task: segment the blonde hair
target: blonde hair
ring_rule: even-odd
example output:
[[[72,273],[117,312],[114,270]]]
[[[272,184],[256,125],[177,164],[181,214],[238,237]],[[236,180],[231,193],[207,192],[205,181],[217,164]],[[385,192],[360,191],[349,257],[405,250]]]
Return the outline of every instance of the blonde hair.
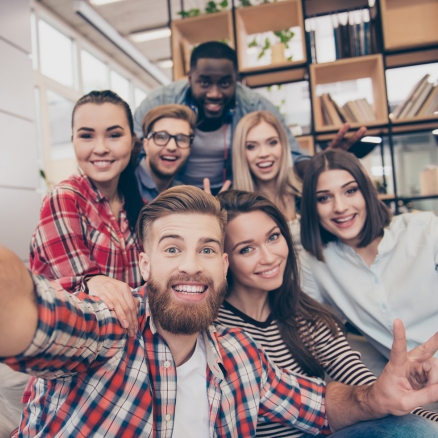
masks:
[[[257,181],[251,173],[246,157],[245,150],[246,141],[249,131],[263,121],[271,125],[277,131],[280,143],[282,147],[282,159],[280,163],[280,169],[276,181],[276,190],[280,199],[284,202],[284,197],[299,195],[300,197],[302,184],[296,175],[292,167],[292,159],[288,141],[287,135],[281,123],[275,115],[265,110],[252,112],[244,116],[237,125],[234,137],[232,152],[233,174],[233,189],[251,192],[258,192]]]
[[[224,238],[227,216],[226,210],[222,208],[218,199],[197,187],[185,185],[180,185],[166,190],[158,195],[154,200],[144,206],[141,211],[137,223],[137,234],[145,249],[146,243],[149,238],[150,230],[152,223],[162,217],[172,214],[180,214],[195,213],[213,216],[218,220],[222,236],[222,246]]]
[[[165,118],[170,118],[184,120],[189,124],[191,133],[193,133],[196,125],[197,118],[195,114],[191,109],[184,105],[176,104],[166,104],[155,107],[146,113],[143,119],[142,124],[143,134],[145,138],[152,130],[155,123],[159,120]]]

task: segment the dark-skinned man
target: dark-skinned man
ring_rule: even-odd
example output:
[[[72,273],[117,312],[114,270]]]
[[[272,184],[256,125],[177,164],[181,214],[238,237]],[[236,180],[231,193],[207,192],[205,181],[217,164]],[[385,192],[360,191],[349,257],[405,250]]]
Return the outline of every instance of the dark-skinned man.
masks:
[[[198,123],[190,155],[179,179],[186,184],[202,187],[204,178],[208,176],[212,193],[216,194],[224,184],[224,189],[228,188],[232,179],[231,170],[231,147],[234,130],[237,124],[243,116],[250,112],[261,110],[267,110],[273,113],[282,123],[287,133],[295,167],[300,176],[304,173],[308,158],[302,152],[297,142],[286,125],[284,119],[275,106],[260,94],[238,83],[237,61],[236,52],[223,43],[213,41],[201,44],[193,50],[190,63],[190,70],[188,80],[181,80],[152,91],[142,103],[135,113],[134,120],[134,127],[138,137],[142,138],[141,124],[144,116],[151,109],[159,105],[174,103],[187,105],[197,113]],[[366,129],[362,128],[345,141],[344,136],[349,129],[349,125],[344,125],[329,146],[347,149],[364,135]]]

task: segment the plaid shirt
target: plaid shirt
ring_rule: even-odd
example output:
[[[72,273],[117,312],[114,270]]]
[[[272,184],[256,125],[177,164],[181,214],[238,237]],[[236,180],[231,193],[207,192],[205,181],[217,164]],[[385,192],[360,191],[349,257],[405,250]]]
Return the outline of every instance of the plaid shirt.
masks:
[[[55,280],[65,289],[72,292],[80,291],[84,275],[102,274],[124,282],[135,288],[142,284],[138,263],[141,246],[135,233],[132,233],[124,210],[120,211],[119,221],[114,217],[108,201],[84,174],[80,172],[71,176],[69,179],[58,184],[44,200],[40,214],[40,220],[32,238],[30,253],[30,267],[33,272]]]
[[[41,377],[33,391],[32,400],[25,408],[18,437],[31,437],[168,437],[172,436],[176,402],[176,367],[171,353],[165,342],[157,332],[151,319],[145,286],[133,294],[139,301],[139,331],[135,338],[128,338],[115,317],[97,297],[90,297],[83,293],[75,295],[54,289],[46,279],[34,277],[38,299],[39,322],[34,339],[26,351],[17,357],[1,359],[14,369]],[[241,330],[212,326],[204,334],[207,356],[206,380],[210,417],[210,437],[254,437],[257,421],[279,422],[299,428],[311,434],[330,434],[325,409],[325,386],[322,380],[301,377],[280,369],[272,363],[251,337]]]

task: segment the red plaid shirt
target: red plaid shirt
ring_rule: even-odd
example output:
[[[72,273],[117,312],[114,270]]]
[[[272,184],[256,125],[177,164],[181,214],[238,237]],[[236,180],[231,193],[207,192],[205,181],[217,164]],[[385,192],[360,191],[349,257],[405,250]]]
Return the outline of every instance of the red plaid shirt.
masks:
[[[124,282],[135,288],[143,284],[138,265],[141,246],[136,234],[132,233],[124,210],[120,211],[118,222],[112,212],[108,201],[81,171],[57,185],[48,196],[44,199],[40,215],[40,221],[32,238],[30,253],[30,267],[34,273],[43,275],[47,278],[57,280],[64,289],[73,292],[80,290],[83,278],[86,274],[102,274]]]
[[[97,297],[90,297],[83,293],[75,295],[54,289],[46,279],[34,277],[38,302],[39,322],[34,339],[26,351],[16,358],[1,359],[14,369],[39,376],[31,402],[25,408],[18,437],[149,437],[172,438],[176,401],[176,367],[171,353],[166,343],[157,332],[152,321],[144,287],[134,294],[139,301],[139,331],[135,338],[129,338],[115,317]],[[210,416],[210,437],[254,437],[258,421],[278,422],[314,434],[330,434],[325,411],[325,386],[323,381],[299,376],[276,367],[250,336],[242,330],[211,326],[204,334],[207,357],[206,382]]]

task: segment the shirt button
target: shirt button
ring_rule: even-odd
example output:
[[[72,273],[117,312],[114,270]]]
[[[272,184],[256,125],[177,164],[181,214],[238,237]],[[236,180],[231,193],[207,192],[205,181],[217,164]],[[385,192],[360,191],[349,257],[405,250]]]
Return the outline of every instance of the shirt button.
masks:
[[[170,368],[171,365],[169,361],[165,361],[164,363],[164,367],[166,368]]]
[[[374,283],[377,283],[375,284],[379,283],[379,281],[378,277],[375,277],[374,279]]]
[[[384,311],[385,310],[387,309],[387,305],[386,304],[382,304],[381,307]]]
[[[171,415],[170,414],[166,414],[165,419],[166,421],[170,421],[171,419]]]

